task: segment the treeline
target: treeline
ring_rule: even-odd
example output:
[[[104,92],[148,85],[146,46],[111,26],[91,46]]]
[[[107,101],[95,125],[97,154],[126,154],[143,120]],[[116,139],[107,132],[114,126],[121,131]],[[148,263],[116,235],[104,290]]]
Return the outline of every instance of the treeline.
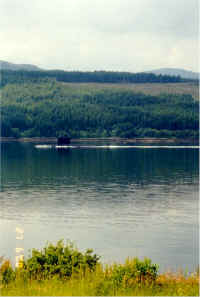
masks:
[[[98,90],[93,87],[84,88],[79,88],[75,85],[71,86],[64,85],[55,81],[47,80],[46,82],[15,84],[8,84],[2,88],[1,105],[1,136],[6,137],[55,137],[63,133],[67,132],[73,137],[171,137],[198,137],[198,119],[198,102],[193,99],[191,95],[167,95],[153,96],[134,93],[131,91],[119,89],[103,89]]]
[[[100,71],[89,72],[73,71],[63,71],[59,70],[41,71],[23,71],[1,70],[1,86],[4,86],[9,83],[23,83],[28,81],[31,82],[38,82],[38,80],[49,78],[53,78],[58,81],[65,82],[77,82],[86,83],[90,82],[97,83],[172,83],[192,81],[184,79],[179,76],[160,75],[156,75],[152,73],[136,73],[122,72]]]

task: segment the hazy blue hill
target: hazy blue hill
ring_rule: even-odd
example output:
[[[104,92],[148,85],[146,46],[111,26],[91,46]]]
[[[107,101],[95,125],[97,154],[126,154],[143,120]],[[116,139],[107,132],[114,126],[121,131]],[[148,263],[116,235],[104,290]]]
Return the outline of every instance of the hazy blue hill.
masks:
[[[144,73],[152,73],[156,75],[171,76],[179,76],[183,78],[184,79],[198,79],[199,77],[199,73],[177,68],[162,68],[153,70],[149,71],[142,72]],[[29,64],[21,64],[11,63],[6,61],[0,60],[0,70],[5,70],[24,71],[39,71],[44,70],[35,65]],[[133,73],[121,73],[126,75],[135,74]],[[111,73],[115,73],[117,74],[119,72],[107,72],[108,74]],[[58,72],[63,70],[55,70],[54,68],[53,72],[57,71]],[[95,71],[93,75],[95,75],[96,71]],[[102,74],[104,72],[103,70]],[[142,73],[137,73],[140,74]]]
[[[18,64],[12,63],[5,61],[0,60],[0,70],[15,70],[15,71],[19,70],[34,71],[38,71],[42,69],[37,66],[30,64]]]
[[[154,70],[150,71],[147,71],[147,73],[152,73],[157,75],[162,74],[160,75],[164,75],[181,76],[182,78],[191,79],[198,79],[199,75],[199,73],[177,68],[161,68],[159,69]]]

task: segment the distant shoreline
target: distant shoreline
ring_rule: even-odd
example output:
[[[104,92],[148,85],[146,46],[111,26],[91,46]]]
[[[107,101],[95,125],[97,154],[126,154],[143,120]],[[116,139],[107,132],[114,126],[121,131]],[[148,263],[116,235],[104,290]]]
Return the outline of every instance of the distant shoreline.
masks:
[[[106,138],[79,138],[71,139],[71,143],[82,142],[103,142],[126,143],[138,143],[168,143],[175,143],[173,144],[182,143],[190,144],[193,143],[197,144],[199,143],[199,139],[189,138],[184,139],[174,138],[145,138],[126,138],[112,137],[108,137]],[[54,137],[40,137],[24,138],[4,137],[0,137],[0,142],[18,142],[39,143],[56,143],[58,138]]]

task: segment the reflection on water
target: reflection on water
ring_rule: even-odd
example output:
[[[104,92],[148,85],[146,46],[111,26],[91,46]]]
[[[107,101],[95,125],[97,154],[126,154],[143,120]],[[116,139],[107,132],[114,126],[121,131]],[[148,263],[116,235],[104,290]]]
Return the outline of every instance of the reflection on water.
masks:
[[[24,245],[26,251],[33,247],[42,247],[46,241],[55,241],[61,238],[74,240],[81,249],[91,247],[102,256],[102,260],[107,262],[124,260],[128,256],[147,256],[161,265],[161,269],[182,267],[194,270],[198,263],[198,150],[194,148],[173,148],[135,149],[131,148],[121,149],[113,149],[80,148],[64,150],[48,149],[44,150],[36,148],[31,144],[19,144],[3,143],[2,148],[2,185],[0,201],[0,237],[0,254],[12,255],[15,248],[15,225],[21,225],[24,229]]]

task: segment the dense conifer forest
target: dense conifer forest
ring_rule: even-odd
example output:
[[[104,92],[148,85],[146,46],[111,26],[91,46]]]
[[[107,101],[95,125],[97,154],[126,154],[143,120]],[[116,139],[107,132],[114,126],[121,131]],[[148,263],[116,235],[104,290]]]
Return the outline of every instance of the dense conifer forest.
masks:
[[[156,82],[165,80],[177,82],[182,79],[178,77],[157,76],[152,74],[128,74],[113,72],[96,72],[90,73],[55,71],[2,71],[1,98],[1,135],[4,137],[55,137],[67,132],[72,137],[125,137],[129,138],[138,137],[198,137],[198,103],[191,95],[181,94],[172,94],[146,95],[142,93],[137,93],[125,88],[96,88],[88,83],[88,87],[82,88],[77,84],[70,85],[63,83],[64,81],[107,82],[113,82],[117,83],[121,82],[125,79],[136,82]]]

